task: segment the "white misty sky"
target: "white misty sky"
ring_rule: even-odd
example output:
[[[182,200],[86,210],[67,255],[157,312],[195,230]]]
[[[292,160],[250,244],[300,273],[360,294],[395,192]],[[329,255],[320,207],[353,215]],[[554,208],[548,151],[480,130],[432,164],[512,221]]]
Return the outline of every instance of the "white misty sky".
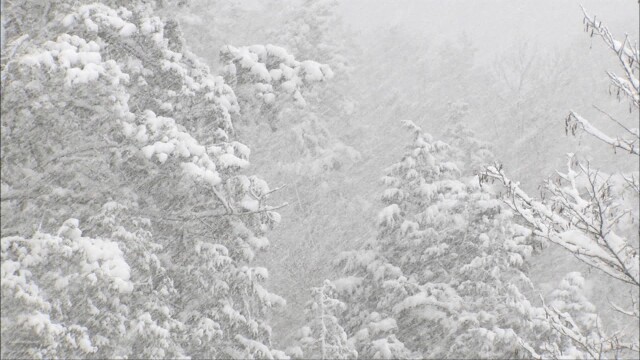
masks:
[[[478,51],[479,58],[489,59],[521,39],[530,39],[540,48],[554,48],[565,44],[583,31],[580,3],[591,13],[603,20],[616,36],[621,38],[626,31],[634,40],[638,39],[639,18],[637,0],[586,0],[582,1],[570,0],[341,0],[346,22],[356,30],[366,30],[381,26],[401,24],[431,39],[455,37],[464,32],[470,37]]]

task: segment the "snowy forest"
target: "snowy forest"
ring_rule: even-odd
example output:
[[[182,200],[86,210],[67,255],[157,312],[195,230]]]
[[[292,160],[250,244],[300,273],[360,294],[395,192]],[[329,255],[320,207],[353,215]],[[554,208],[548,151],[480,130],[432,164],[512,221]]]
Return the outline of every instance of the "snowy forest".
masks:
[[[455,0],[1,0],[1,359],[480,359],[636,359],[640,357],[640,96],[639,1],[633,0]]]

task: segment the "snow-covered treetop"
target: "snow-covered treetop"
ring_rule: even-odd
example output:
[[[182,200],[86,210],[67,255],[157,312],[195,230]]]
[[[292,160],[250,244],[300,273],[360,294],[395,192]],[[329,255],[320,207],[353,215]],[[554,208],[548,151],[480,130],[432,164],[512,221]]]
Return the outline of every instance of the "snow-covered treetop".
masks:
[[[310,60],[298,61],[282,47],[271,45],[255,45],[238,48],[229,45],[222,47],[220,54],[223,63],[227,64],[223,70],[229,82],[241,84],[252,83],[255,95],[263,100],[265,104],[272,104],[276,100],[276,96],[287,95],[293,98],[298,105],[305,106],[306,102],[303,96],[304,89],[316,82],[320,82],[333,78],[333,73],[330,67]]]

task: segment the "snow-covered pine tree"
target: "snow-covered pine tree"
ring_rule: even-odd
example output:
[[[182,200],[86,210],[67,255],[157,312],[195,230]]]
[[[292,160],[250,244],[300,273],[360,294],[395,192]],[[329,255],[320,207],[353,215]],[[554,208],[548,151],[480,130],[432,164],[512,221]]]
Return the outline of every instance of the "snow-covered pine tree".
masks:
[[[404,358],[409,357],[427,358],[449,356],[452,352],[457,357],[516,357],[521,354],[518,342],[520,337],[529,335],[532,327],[518,316],[518,305],[528,302],[519,289],[531,285],[523,270],[532,249],[527,243],[528,230],[512,223],[511,213],[505,210],[494,194],[480,187],[476,177],[463,177],[454,161],[453,152],[448,144],[433,139],[412,122],[406,120],[404,124],[413,134],[413,141],[400,161],[388,168],[383,181],[388,187],[383,194],[383,200],[389,205],[380,211],[378,237],[362,250],[344,253],[338,261],[350,276],[334,281],[348,306],[344,323],[359,354],[368,357]]]
[[[316,83],[326,82],[334,77],[333,70],[328,65],[309,60],[299,61],[285,49],[274,45],[256,45],[237,48],[230,46],[223,46],[221,50],[221,62],[226,64],[224,72],[227,82],[233,85],[239,100],[242,116],[241,124],[249,124],[249,126],[239,126],[239,130],[250,142],[253,147],[281,160],[280,170],[299,176],[316,176],[321,173],[358,160],[359,154],[356,150],[342,143],[328,130],[326,117],[318,111],[314,111],[306,99],[315,87]],[[319,105],[331,107],[331,104],[323,103]]]
[[[630,296],[624,304],[612,303],[613,310],[622,314],[636,325],[640,319],[638,293],[640,286],[640,261],[638,253],[639,234],[637,225],[639,221],[638,198],[640,194],[639,175],[637,171],[628,172],[624,170],[610,174],[593,168],[589,162],[579,161],[576,154],[569,153],[566,172],[557,171],[557,179],[548,179],[544,185],[546,199],[536,199],[530,196],[508,177],[500,164],[490,166],[482,174],[484,180],[496,180],[506,187],[505,203],[531,227],[535,236],[564,248],[584,263],[618,282],[621,287],[630,287]],[[583,329],[567,319],[561,310],[556,311],[546,306],[548,326],[560,334],[561,343],[550,347],[560,351],[569,347],[574,350],[571,355],[586,358],[602,358],[612,356],[637,356],[640,346],[637,339],[615,328],[610,336],[590,336],[591,328]],[[630,112],[636,119],[640,101],[640,84],[638,80],[640,53],[637,43],[633,45],[627,36],[622,42],[615,39],[608,29],[583,9],[586,30],[602,39],[608,48],[614,52],[622,71],[621,75],[608,72],[612,88],[618,97],[628,99]],[[599,129],[591,122],[572,110],[566,120],[566,130],[573,134],[581,130],[608,145],[637,164],[640,134],[637,128],[629,126],[609,115],[624,130],[624,134],[612,136]],[[532,356],[539,356],[534,347],[527,346]],[[589,309],[584,316],[594,311]],[[599,329],[603,334],[608,329]]]
[[[490,270],[492,275],[506,267],[521,280],[526,290],[532,288],[525,273],[519,273],[516,268],[523,269],[524,259],[532,253],[532,248],[541,245],[530,235],[530,231],[514,223],[512,215],[507,213],[503,218],[508,223],[507,227],[515,234],[515,239],[487,242],[484,235],[480,235],[483,239],[481,250],[482,254],[463,267],[463,277],[467,278],[464,292],[480,290],[487,285],[486,273],[476,271],[479,264]],[[474,177],[474,182],[467,184],[474,188],[478,186],[476,175],[487,165],[496,160],[489,144],[478,139],[467,124],[469,112],[469,104],[462,101],[448,103],[447,124],[444,135],[449,145],[452,158],[456,160],[456,164],[465,178]],[[523,344],[524,338],[540,342],[549,332],[549,327],[538,318],[544,313],[543,309],[534,305],[521,292],[521,287],[509,285],[508,281],[499,285],[507,302],[499,301],[494,307],[501,308],[514,320],[514,328],[519,328],[518,342]],[[497,347],[488,339],[495,338],[491,331],[477,331],[467,325],[477,323],[473,316],[467,315],[462,327],[468,329],[454,340],[454,344],[447,354],[464,357],[481,347]],[[480,193],[485,193],[480,197],[471,195],[468,202],[470,219],[486,219],[485,205],[477,206],[488,195],[494,203],[497,198],[496,192],[493,188],[485,186]],[[481,301],[474,306],[481,307],[487,303],[485,299],[477,298]],[[509,252],[514,252],[505,257],[504,248]],[[519,349],[514,349],[514,354],[520,353]],[[500,239],[500,235],[490,237]],[[494,292],[486,296],[496,296]],[[489,352],[486,356],[493,356]],[[505,280],[500,278],[499,283]]]
[[[284,305],[284,300],[263,288],[268,270],[250,265],[256,251],[269,247],[265,233],[279,221],[279,215],[265,201],[272,191],[262,179],[238,173],[248,166],[249,149],[235,140],[231,116],[239,110],[234,91],[185,48],[177,22],[156,17],[156,3],[111,1],[100,4],[59,1],[41,5],[24,2],[5,4],[3,16],[7,42],[2,54],[2,352],[3,356],[52,357],[213,357],[268,358],[285,356],[272,348],[266,314],[270,308]],[[96,255],[97,249],[108,249],[107,255]]]
[[[464,176],[473,176],[482,170],[486,165],[491,163],[495,160],[494,155],[489,144],[478,139],[475,133],[467,124],[470,111],[469,104],[463,101],[457,101],[448,103],[447,120],[447,124],[443,136],[451,146],[451,150],[455,152],[454,158],[457,159],[456,163]]]
[[[308,325],[303,327],[299,331],[299,338],[297,342],[298,346],[287,349],[287,353],[294,358],[335,359],[353,359],[357,358],[357,353],[347,341],[347,335],[339,322],[338,317],[345,309],[345,304],[335,298],[335,285],[326,279],[321,287],[315,287],[311,289],[312,299],[307,304],[306,312],[307,314]]]
[[[237,91],[241,106],[247,106],[254,111],[243,111],[243,117],[253,121],[255,110],[267,115],[268,123],[274,131],[281,128],[286,129],[267,136],[266,128],[258,131],[251,127],[247,137],[257,149],[271,153],[280,151],[282,161],[281,170],[294,175],[316,177],[323,172],[341,167],[359,159],[359,153],[339,139],[355,106],[349,94],[353,93],[347,81],[353,68],[347,64],[346,56],[355,46],[347,46],[348,32],[341,24],[341,19],[336,10],[338,2],[334,0],[322,0],[283,5],[276,2],[269,2],[264,5],[264,11],[278,9],[276,17],[266,26],[269,40],[278,46],[270,45],[271,50],[258,50],[254,47],[247,47],[252,53],[251,57],[264,64],[275,77],[272,82],[246,93]],[[241,71],[248,72],[251,61],[243,60],[244,66],[237,63],[241,57],[235,53],[234,66],[229,67],[229,81],[242,80]],[[321,67],[324,77],[315,71],[308,71],[313,62],[301,61],[302,71],[285,58],[293,60],[298,59],[313,59],[322,63]],[[222,47],[221,62],[229,65],[231,49]],[[294,97],[296,106],[292,106],[291,102],[283,102],[280,94]],[[287,68],[292,67],[294,74],[300,73],[300,80]],[[318,82],[324,84],[311,86]],[[277,48],[280,55],[274,53]],[[276,96],[268,95],[270,91]]]
[[[348,122],[348,117],[355,106],[353,86],[348,86],[355,68],[352,61],[358,51],[358,47],[353,41],[353,35],[348,27],[344,23],[339,13],[340,0],[304,0],[300,2],[290,4],[283,9],[279,22],[271,31],[270,36],[274,42],[283,46],[298,57],[313,59],[328,64],[337,75],[330,85],[313,91],[313,96],[317,97],[316,103],[323,105],[322,109],[323,117],[333,122],[339,119],[344,122]]]
[[[237,94],[241,99],[241,105],[245,113],[250,109],[256,107],[254,98],[260,99],[260,112],[271,113],[272,116],[276,116],[279,109],[286,105],[286,101],[291,97],[300,108],[308,105],[303,95],[305,88],[311,87],[314,83],[326,81],[333,78],[333,72],[328,65],[308,60],[300,62],[284,48],[273,45],[256,45],[237,48],[226,44],[220,50],[221,63],[225,64],[224,73],[228,83],[235,85],[237,89]]]

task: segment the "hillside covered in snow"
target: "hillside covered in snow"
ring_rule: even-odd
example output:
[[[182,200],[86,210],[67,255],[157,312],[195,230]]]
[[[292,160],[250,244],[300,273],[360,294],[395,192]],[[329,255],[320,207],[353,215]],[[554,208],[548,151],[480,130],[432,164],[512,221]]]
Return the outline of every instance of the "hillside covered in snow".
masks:
[[[640,357],[640,117],[639,9],[635,0],[585,0],[581,8],[570,1],[298,0],[59,0],[45,1],[2,0],[0,169],[1,359],[199,358],[204,359],[603,359]]]

